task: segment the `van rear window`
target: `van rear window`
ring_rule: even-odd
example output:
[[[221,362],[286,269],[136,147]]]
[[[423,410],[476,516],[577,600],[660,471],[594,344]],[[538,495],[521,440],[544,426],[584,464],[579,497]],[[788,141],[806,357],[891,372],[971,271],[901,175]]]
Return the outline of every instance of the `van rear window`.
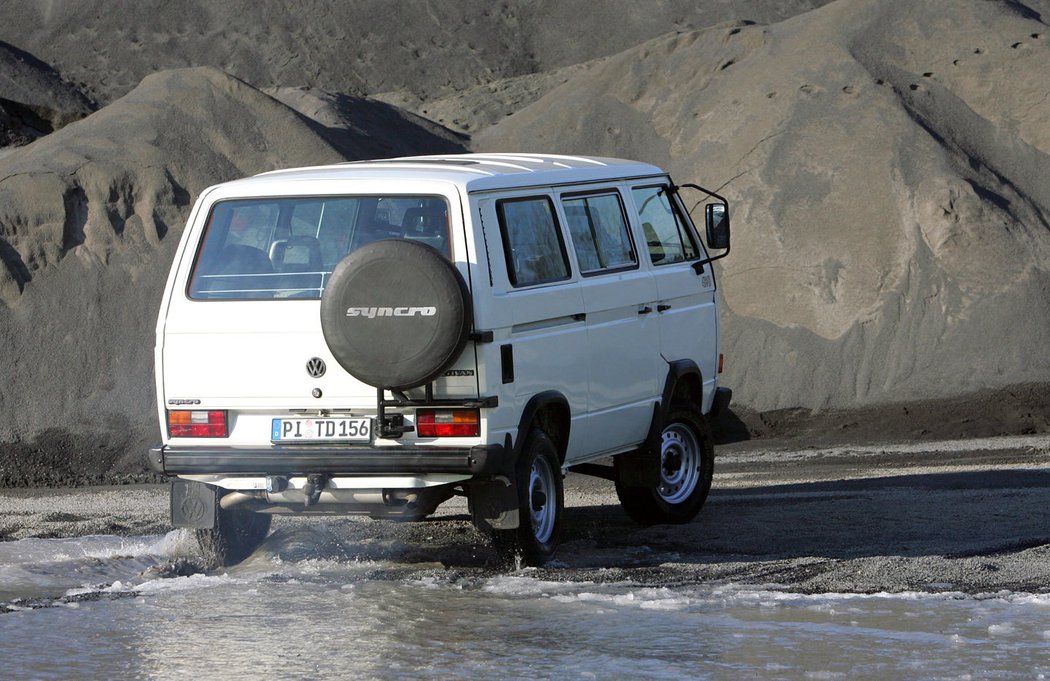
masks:
[[[441,196],[356,196],[254,199],[220,201],[213,206],[198,254],[188,291],[190,298],[203,300],[293,298],[319,299],[332,271],[345,256],[364,245],[382,239],[408,239],[427,244],[451,259],[448,203]]]

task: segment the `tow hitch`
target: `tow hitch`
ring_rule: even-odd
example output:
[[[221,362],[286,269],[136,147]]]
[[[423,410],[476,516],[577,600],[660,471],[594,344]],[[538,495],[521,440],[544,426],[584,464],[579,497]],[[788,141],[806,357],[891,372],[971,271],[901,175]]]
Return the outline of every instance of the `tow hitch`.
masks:
[[[326,475],[314,473],[307,476],[306,482],[303,488],[304,500],[304,506],[308,508],[317,504],[320,498],[321,492],[325,487],[329,478]]]

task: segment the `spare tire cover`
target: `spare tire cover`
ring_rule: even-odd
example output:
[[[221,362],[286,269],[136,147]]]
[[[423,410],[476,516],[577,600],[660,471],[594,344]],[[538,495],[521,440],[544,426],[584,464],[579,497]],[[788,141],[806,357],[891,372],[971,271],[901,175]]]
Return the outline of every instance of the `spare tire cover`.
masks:
[[[404,389],[428,383],[443,373],[457,358],[465,345],[471,325],[471,308],[465,282],[455,266],[434,248],[419,242],[391,239],[372,242],[351,253],[336,266],[321,298],[320,315],[323,334],[333,356],[347,372],[369,385],[389,389]]]

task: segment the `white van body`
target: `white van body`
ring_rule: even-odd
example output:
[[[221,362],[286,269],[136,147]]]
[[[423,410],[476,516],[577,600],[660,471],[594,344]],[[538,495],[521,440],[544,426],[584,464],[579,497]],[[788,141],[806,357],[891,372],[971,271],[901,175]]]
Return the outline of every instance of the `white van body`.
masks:
[[[729,391],[718,391],[719,355],[718,297],[710,259],[668,175],[656,166],[618,159],[521,154],[406,158],[277,171],[212,187],[201,193],[192,211],[167,282],[156,329],[156,382],[162,444],[149,452],[152,468],[188,483],[172,492],[182,501],[205,493],[215,495],[217,512],[238,504],[263,512],[336,512],[415,518],[452,494],[500,480],[514,488],[513,457],[533,428],[541,429],[558,453],[558,486],[564,470],[610,456],[638,452],[659,437],[658,416],[674,394],[691,400],[704,416],[728,403]],[[386,387],[355,378],[327,342],[320,311],[332,273],[363,231],[367,228],[444,254],[465,286],[469,330],[461,348],[426,385]],[[395,304],[340,307],[339,323],[363,323],[376,317],[404,318],[406,325],[421,323],[434,307],[391,296]],[[251,245],[271,260],[251,274],[213,268],[205,241],[246,239],[221,251],[243,254]],[[438,412],[434,419],[478,418],[469,435],[421,435],[420,406]],[[504,508],[479,524],[494,530],[512,530],[520,524],[514,509]],[[184,526],[214,528],[211,511],[202,519],[179,511],[173,499],[173,521]],[[417,490],[442,490],[421,501]]]

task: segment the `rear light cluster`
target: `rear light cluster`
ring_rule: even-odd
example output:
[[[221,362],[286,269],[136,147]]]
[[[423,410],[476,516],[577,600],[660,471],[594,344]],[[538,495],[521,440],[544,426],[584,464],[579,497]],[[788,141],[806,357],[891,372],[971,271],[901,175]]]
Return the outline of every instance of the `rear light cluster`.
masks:
[[[168,423],[168,432],[170,437],[228,437],[227,410],[199,410],[187,411],[167,411]]]
[[[416,414],[416,432],[419,437],[475,437],[480,435],[480,409],[417,409]]]

